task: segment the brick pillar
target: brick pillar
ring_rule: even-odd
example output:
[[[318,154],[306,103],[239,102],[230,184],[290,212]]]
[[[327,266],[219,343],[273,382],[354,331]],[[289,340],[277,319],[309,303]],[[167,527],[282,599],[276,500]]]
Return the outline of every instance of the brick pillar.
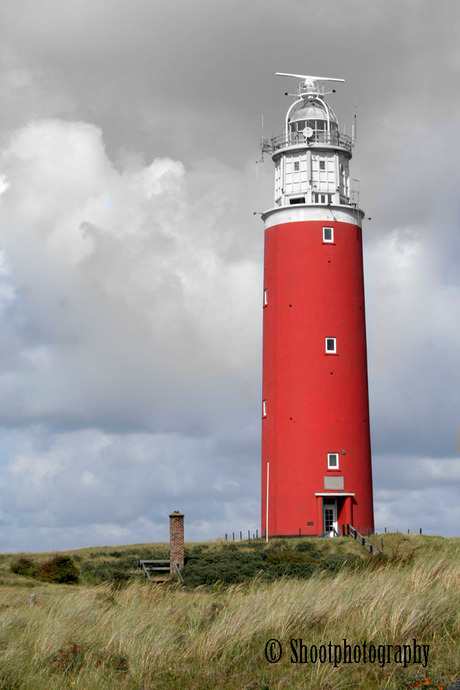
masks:
[[[174,564],[178,563],[179,568],[182,569],[184,565],[184,515],[178,511],[174,511],[170,516],[170,573],[176,573]]]

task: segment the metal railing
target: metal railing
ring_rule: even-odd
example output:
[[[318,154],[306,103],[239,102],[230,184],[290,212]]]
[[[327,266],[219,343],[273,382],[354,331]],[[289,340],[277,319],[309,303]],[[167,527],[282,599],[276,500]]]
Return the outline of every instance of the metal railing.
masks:
[[[271,140],[263,139],[261,144],[263,152],[273,152],[279,149],[297,145],[306,146],[314,146],[324,144],[336,146],[343,148],[350,152],[353,144],[351,139],[348,135],[342,134],[336,131],[330,132],[318,130],[313,132],[311,137],[306,138],[302,132],[292,132],[287,135],[283,134],[273,138]]]
[[[371,542],[367,539],[355,528],[351,524],[343,525],[344,531],[344,535],[353,537],[355,540],[359,540],[362,546],[368,550],[371,555],[376,555],[378,552]]]

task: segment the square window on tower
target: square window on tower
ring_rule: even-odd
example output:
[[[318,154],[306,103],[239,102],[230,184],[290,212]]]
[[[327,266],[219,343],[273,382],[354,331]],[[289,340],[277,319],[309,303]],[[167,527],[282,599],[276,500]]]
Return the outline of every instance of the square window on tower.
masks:
[[[328,465],[328,469],[332,469],[335,470],[339,469],[339,454],[337,453],[328,453],[327,456]]]
[[[325,340],[325,350],[327,354],[333,354],[337,352],[336,345],[336,338],[331,337],[327,337]]]
[[[324,160],[320,160],[322,161],[319,161],[319,168],[321,171],[325,171],[326,167],[326,162]]]
[[[297,161],[295,162],[294,163],[294,171],[299,171],[300,167],[300,163]]]
[[[333,227],[323,227],[323,243],[333,243],[334,241],[334,236]]]

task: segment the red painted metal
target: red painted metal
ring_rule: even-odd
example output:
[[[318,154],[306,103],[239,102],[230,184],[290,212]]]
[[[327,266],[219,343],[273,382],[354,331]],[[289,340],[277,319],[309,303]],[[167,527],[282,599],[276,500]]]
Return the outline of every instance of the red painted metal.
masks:
[[[343,208],[342,218],[349,212],[349,222],[331,220],[331,210],[324,208],[324,220],[317,220],[319,208],[315,208],[314,219],[308,221],[308,209],[303,206],[303,220],[295,221],[295,208],[289,221],[276,224],[276,212],[265,232],[264,283],[267,300],[263,315],[263,398],[266,402],[266,414],[262,421],[262,534],[265,535],[267,495],[267,463],[269,463],[269,498],[268,535],[276,536],[320,535],[323,530],[323,502],[326,494],[336,499],[338,528],[347,523],[361,526],[361,532],[374,531],[364,297],[362,246],[362,230],[352,208]],[[343,477],[343,491],[325,490],[325,477]],[[337,338],[337,354],[325,354],[325,337]],[[327,453],[339,453],[339,470],[328,470]],[[323,226],[334,227],[334,244],[323,242]]]

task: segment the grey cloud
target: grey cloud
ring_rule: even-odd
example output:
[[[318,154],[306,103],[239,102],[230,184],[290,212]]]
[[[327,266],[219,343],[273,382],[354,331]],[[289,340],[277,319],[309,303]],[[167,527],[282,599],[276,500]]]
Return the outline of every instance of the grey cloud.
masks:
[[[281,93],[295,86],[274,77],[274,71],[321,71],[348,80],[330,99],[342,125],[351,123],[357,99],[358,139],[352,163],[367,216],[365,255],[377,523],[398,529],[423,514],[426,529],[447,534],[458,521],[452,487],[452,449],[458,427],[459,252],[457,191],[458,165],[459,62],[456,37],[460,8],[446,0],[390,0],[385,3],[289,2],[282,19],[276,2],[193,3],[118,1],[37,4],[26,0],[6,0],[0,9],[2,48],[0,67],[2,169],[10,184],[0,197],[1,242],[9,273],[0,277],[0,407],[2,423],[0,488],[5,549],[67,547],[75,545],[166,539],[165,515],[176,506],[188,513],[188,537],[203,538],[258,525],[259,485],[262,223],[253,214],[272,206],[272,163],[256,166],[262,112],[266,136],[280,133],[287,104]],[[109,439],[105,449],[93,446],[102,433]],[[136,491],[141,498],[138,508],[131,498]]]

